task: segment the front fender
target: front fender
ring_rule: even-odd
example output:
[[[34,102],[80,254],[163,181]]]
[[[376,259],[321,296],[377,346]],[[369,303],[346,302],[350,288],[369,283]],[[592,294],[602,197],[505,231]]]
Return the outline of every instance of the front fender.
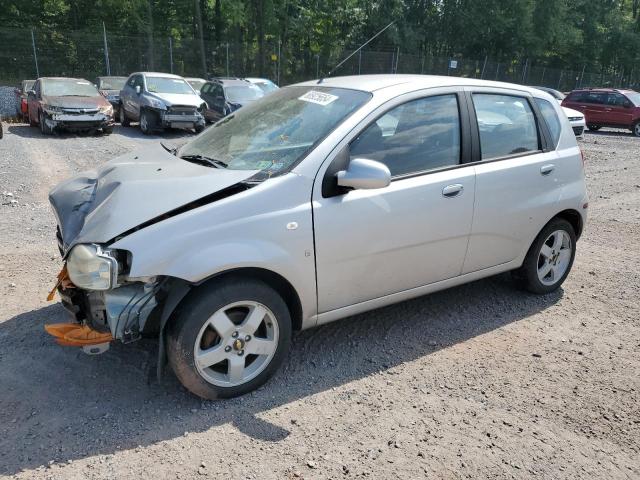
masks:
[[[291,173],[286,175],[268,180],[252,188],[148,226],[113,243],[110,247],[131,252],[130,277],[171,276],[193,283],[199,283],[222,272],[248,267],[269,270],[286,279],[297,290],[303,309],[303,321],[316,313],[315,261],[310,194],[312,180]]]

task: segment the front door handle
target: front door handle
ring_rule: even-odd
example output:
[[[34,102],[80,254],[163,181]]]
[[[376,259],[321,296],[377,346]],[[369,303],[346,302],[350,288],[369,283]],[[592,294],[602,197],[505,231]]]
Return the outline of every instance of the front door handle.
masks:
[[[551,164],[547,164],[549,165],[545,165],[540,168],[540,173],[545,176],[550,174],[551,173],[552,173],[555,168],[555,165]]]
[[[450,198],[458,196],[463,190],[463,185],[459,184],[452,184],[454,185],[449,185],[443,188],[442,193],[444,197]]]

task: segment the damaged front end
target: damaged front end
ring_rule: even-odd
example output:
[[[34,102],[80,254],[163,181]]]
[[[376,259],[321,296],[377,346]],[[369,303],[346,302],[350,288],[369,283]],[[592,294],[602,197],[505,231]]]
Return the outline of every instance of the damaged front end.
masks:
[[[127,274],[129,253],[122,251],[105,249],[93,244],[82,244],[73,248],[68,256],[55,288],[61,299],[61,303],[72,316],[75,329],[67,328],[49,328],[48,331],[59,339],[61,344],[71,346],[80,346],[88,353],[103,353],[108,347],[108,343],[115,339],[127,343],[140,339],[143,334],[157,334],[160,318],[162,301],[166,295],[169,282],[167,278],[155,277],[135,279],[128,279]]]

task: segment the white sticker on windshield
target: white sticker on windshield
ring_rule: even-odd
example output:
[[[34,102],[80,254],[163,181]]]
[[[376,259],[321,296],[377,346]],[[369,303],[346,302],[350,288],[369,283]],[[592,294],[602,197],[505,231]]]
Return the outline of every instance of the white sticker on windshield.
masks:
[[[318,91],[311,90],[306,93],[297,99],[304,101],[320,105],[325,106],[333,102],[340,97],[334,95]]]

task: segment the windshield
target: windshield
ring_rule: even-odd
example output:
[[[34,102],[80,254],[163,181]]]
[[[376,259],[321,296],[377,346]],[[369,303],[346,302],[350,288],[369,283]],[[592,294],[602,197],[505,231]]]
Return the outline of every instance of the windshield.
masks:
[[[203,80],[187,80],[188,83],[196,90],[201,90],[202,86],[207,82]]]
[[[126,77],[104,77],[99,79],[98,88],[104,90],[120,90],[124,88],[125,83],[127,79]]]
[[[636,92],[625,92],[626,97],[637,107],[640,107],[640,93]]]
[[[286,172],[321,140],[348,116],[363,105],[371,96],[368,92],[326,87],[288,87],[279,90],[246,106],[226,117],[182,148],[178,156],[201,156],[210,158],[227,163],[226,168],[234,170],[261,170],[268,176],[276,175]]]
[[[150,77],[146,77],[147,89],[149,92],[156,93],[179,94],[194,94],[194,92],[190,85],[184,80],[180,78],[156,77]]]
[[[92,97],[99,96],[99,93],[93,84],[86,80],[78,79],[47,79],[42,81],[42,94],[49,96],[87,96]]]
[[[246,85],[228,86],[224,88],[226,96],[229,101],[233,103],[238,103],[250,101],[255,100],[262,97],[264,93],[261,89],[251,83]]]

